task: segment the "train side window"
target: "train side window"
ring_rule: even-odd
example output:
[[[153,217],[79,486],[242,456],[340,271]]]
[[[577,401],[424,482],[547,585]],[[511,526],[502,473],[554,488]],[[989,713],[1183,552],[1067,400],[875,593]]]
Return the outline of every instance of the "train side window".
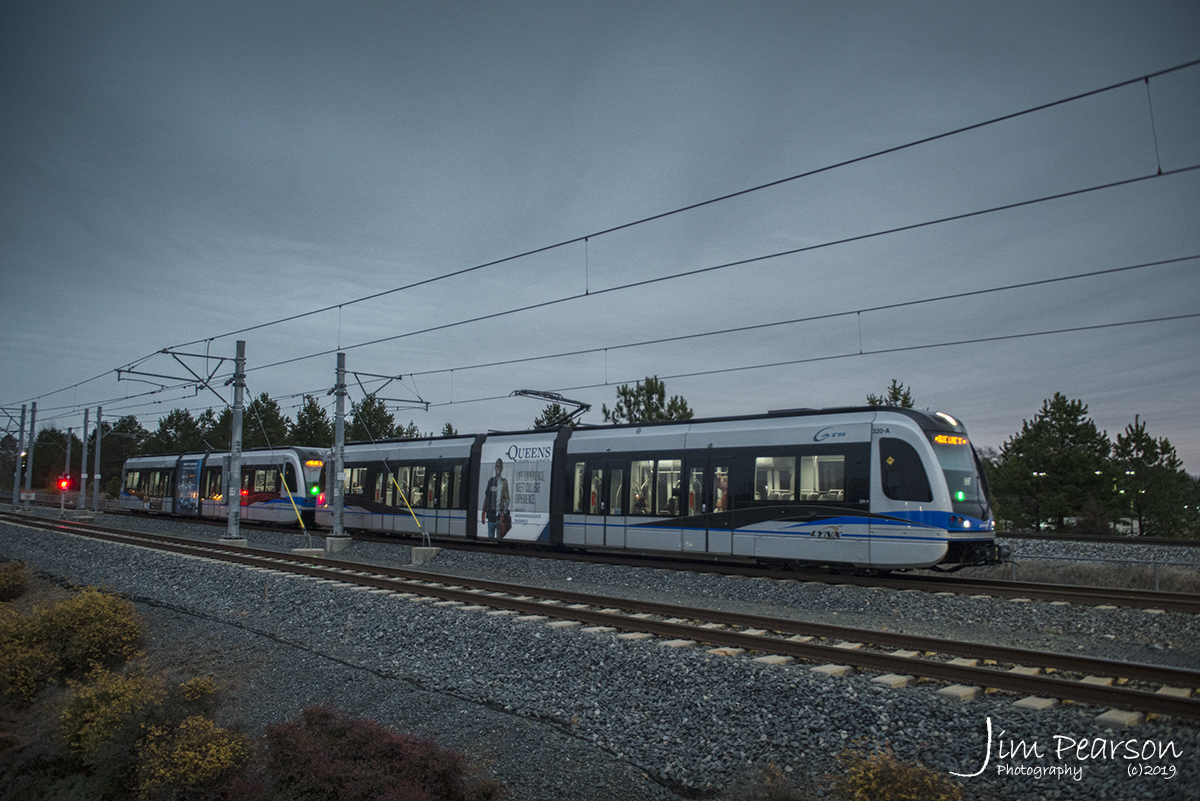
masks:
[[[284,484],[289,492],[293,494],[298,494],[302,492],[298,485],[295,468],[293,464],[289,463],[285,465],[283,476],[284,476]]]
[[[719,465],[714,467],[714,477],[713,510],[716,512],[722,512],[727,511],[730,507],[730,486],[729,479],[730,467]]]
[[[403,506],[412,503],[411,494],[410,478],[411,468],[406,466],[396,467],[395,474],[395,486],[398,487],[398,492],[393,505],[398,506]]]
[[[800,460],[800,497],[802,501],[845,501],[845,455],[841,454],[820,455],[802,456]]]
[[[348,486],[346,489],[347,494],[360,495],[364,494],[364,489],[366,484],[368,468],[364,467],[350,468],[350,478]]]
[[[687,505],[686,515],[695,516],[707,510],[702,509],[704,502],[704,477],[705,469],[701,467],[691,467],[689,471]]]
[[[573,473],[572,492],[568,507],[572,513],[581,514],[586,513],[585,500],[587,495],[586,472],[586,462],[578,461],[574,463]]]
[[[590,472],[591,478],[588,505],[588,514],[597,515],[604,514],[603,477],[604,472],[603,468],[593,467]]]
[[[454,466],[453,473],[453,480],[451,508],[458,509],[465,509],[466,507],[462,490],[463,465],[459,464]]]
[[[795,491],[796,461],[795,457],[776,457],[757,457],[755,467],[755,490],[754,499],[758,501],[782,501],[789,502],[795,500]]]
[[[413,467],[411,476],[412,486],[410,497],[410,504],[415,507],[424,507],[426,495],[425,490],[426,467],[422,465]]]
[[[674,459],[672,460],[661,460],[657,461],[656,502],[656,514],[674,516],[680,514],[680,494],[682,490],[682,460]]]
[[[932,502],[932,493],[926,472],[918,453],[909,443],[893,438],[881,438],[879,442],[880,454],[880,466],[883,490],[887,497],[894,500],[924,502]]]
[[[224,488],[222,483],[223,473],[222,468],[206,468],[204,473],[202,497],[207,500],[214,500],[219,501],[223,499]]]
[[[648,460],[642,461],[633,461],[630,466],[630,514],[637,515],[651,515],[651,500],[654,486],[653,473],[653,462]]]
[[[621,515],[625,514],[624,493],[624,478],[625,470],[620,467],[610,469],[609,483],[610,489],[609,515]]]
[[[450,468],[443,468],[442,473],[442,487],[438,491],[438,508],[450,508],[450,490],[454,483],[454,472],[451,472]]]

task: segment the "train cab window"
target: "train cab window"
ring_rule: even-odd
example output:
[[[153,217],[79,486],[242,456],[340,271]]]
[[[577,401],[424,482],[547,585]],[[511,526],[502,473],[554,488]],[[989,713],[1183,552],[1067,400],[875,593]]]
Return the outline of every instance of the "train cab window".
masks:
[[[879,442],[880,466],[883,490],[887,497],[894,500],[924,502],[932,502],[932,494],[926,471],[918,453],[909,443],[893,438],[881,438]]]
[[[136,494],[139,490],[140,471],[131,470],[126,472],[123,487],[123,491],[130,494]]]
[[[302,492],[298,485],[295,467],[293,464],[289,463],[284,466],[283,477],[283,485],[287,491],[293,494],[297,494]]]
[[[657,515],[675,516],[680,514],[680,496],[682,489],[682,460],[675,459],[657,461],[655,506]]]
[[[845,501],[845,456],[841,454],[804,456],[800,458],[800,500],[805,501]]]
[[[754,499],[758,501],[783,502],[790,502],[795,500],[796,457],[776,457],[757,457],[755,467],[755,490]]]

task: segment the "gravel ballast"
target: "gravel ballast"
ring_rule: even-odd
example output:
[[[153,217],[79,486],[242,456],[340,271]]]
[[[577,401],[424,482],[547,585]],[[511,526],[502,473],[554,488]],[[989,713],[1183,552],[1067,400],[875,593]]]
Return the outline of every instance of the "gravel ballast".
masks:
[[[838,770],[834,756],[847,747],[889,745],[899,758],[918,761],[940,773],[976,773],[988,755],[987,725],[993,728],[988,767],[978,776],[960,779],[971,798],[1186,798],[1200,786],[1200,729],[1184,722],[1160,719],[1112,732],[1092,720],[1102,709],[1073,705],[1037,712],[1013,708],[1014,697],[995,693],[964,703],[938,696],[933,682],[895,691],[873,683],[869,672],[836,679],[811,672],[812,664],[763,665],[746,656],[714,657],[703,648],[667,648],[654,638],[638,641],[446,607],[324,583],[0,523],[0,558],[23,560],[37,571],[81,585],[103,585],[133,598],[148,622],[150,659],[167,645],[178,670],[221,679],[238,721],[252,736],[314,704],[327,704],[460,749],[506,784],[513,799],[665,799],[724,792],[740,784],[755,767],[771,764],[819,795],[824,774]],[[443,551],[429,572],[466,575],[835,623],[1190,667],[1200,663],[1200,629],[1195,616],[1029,603],[563,562],[503,555]],[[215,541],[222,529],[173,521],[105,515],[99,522]],[[338,557],[396,566],[409,562],[408,547],[358,542]],[[307,544],[297,534],[246,532],[253,547],[287,549]],[[1130,776],[1131,770],[1171,774]]]

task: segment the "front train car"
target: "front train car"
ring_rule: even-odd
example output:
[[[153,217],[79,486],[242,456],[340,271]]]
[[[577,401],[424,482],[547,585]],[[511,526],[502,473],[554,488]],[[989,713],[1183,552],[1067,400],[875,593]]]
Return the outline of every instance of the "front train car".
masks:
[[[896,408],[879,411],[872,427],[872,449],[877,478],[872,496],[872,562],[903,567],[940,566],[947,570],[1004,560],[1009,554],[995,543],[993,513],[984,472],[964,426],[949,414]]]

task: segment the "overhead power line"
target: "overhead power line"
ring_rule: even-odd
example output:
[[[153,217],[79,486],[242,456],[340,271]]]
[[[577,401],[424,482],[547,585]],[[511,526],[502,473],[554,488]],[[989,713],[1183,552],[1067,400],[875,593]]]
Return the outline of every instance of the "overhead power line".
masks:
[[[270,369],[307,360],[421,335],[491,320],[575,301],[595,298],[601,295],[642,288],[651,285],[775,259],[896,234],[1091,193],[1200,170],[1200,163],[1162,173],[1154,173],[1069,191],[881,230],[767,254],[674,273],[583,293],[577,293],[546,301],[499,311],[421,329],[312,353],[251,368],[248,372]]]
[[[695,203],[498,259],[446,273],[361,297],[205,338],[182,343],[171,347],[186,347],[308,317],[468,274],[599,237],[789,183],[980,129],[1101,94],[1200,65],[1200,58],[1188,62],[1095,89],[905,143]]]
[[[890,354],[1039,337],[1200,318],[1200,312],[1196,313],[1046,330],[896,347],[875,349],[749,365],[720,368],[658,376],[662,381],[678,379],[703,377],[764,369],[770,369],[851,358]],[[554,392],[571,392],[631,383],[642,380],[642,377],[555,388]],[[489,402],[506,399],[509,395],[499,395],[429,404],[431,408],[481,402]]]

